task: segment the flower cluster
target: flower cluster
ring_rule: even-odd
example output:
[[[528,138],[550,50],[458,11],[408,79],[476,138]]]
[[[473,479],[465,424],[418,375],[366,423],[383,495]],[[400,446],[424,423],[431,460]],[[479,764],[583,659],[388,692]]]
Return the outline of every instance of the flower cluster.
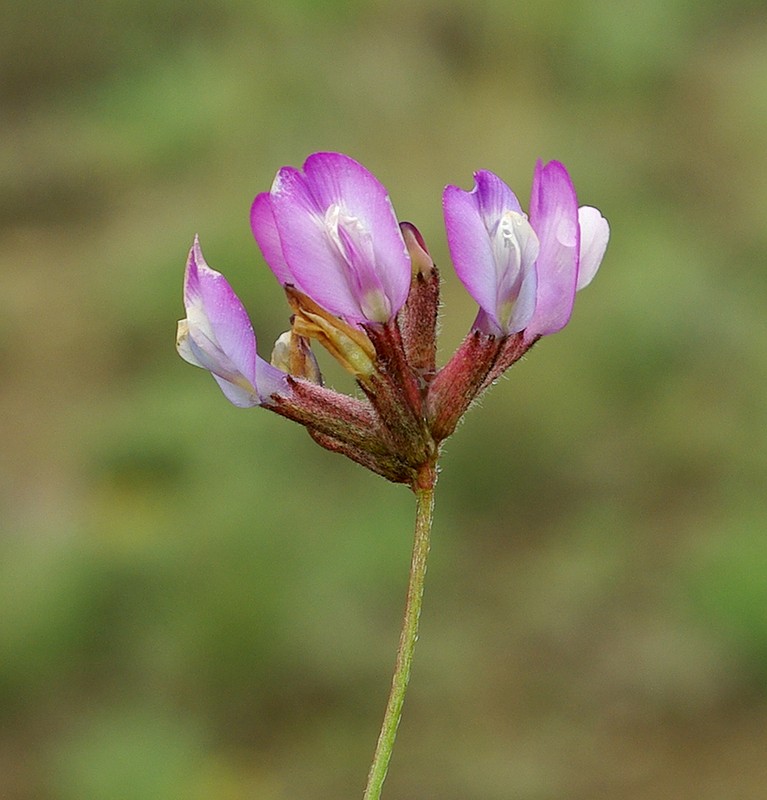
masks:
[[[238,407],[261,406],[301,423],[321,446],[344,455],[392,481],[418,487],[432,482],[440,443],[451,434],[471,403],[542,336],[559,331],[570,319],[576,291],[590,283],[601,262],[609,236],[609,225],[596,208],[579,206],[570,177],[561,163],[536,164],[528,215],[506,183],[489,171],[476,172],[472,192],[448,185],[443,194],[443,204],[449,250],[458,276],[480,308],[471,330],[447,364],[438,370],[435,363],[439,273],[419,232],[410,222],[399,223],[384,186],[358,162],[339,153],[314,153],[300,170],[288,166],[280,169],[269,192],[257,195],[251,209],[252,231],[269,267],[283,286],[292,312],[290,329],[278,339],[269,363],[257,354],[255,335],[244,307],[223,276],[206,264],[196,238],[188,257],[184,286],[185,319],[178,324],[177,348],[184,360],[210,371],[229,400]],[[313,340],[323,346],[355,377],[363,396],[354,398],[326,388],[310,346]]]

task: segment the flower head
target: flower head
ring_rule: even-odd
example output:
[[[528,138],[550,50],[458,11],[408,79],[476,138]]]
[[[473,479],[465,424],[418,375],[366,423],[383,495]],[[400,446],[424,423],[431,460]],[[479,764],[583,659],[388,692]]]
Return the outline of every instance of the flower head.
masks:
[[[184,282],[184,303],[187,317],[178,323],[177,350],[183,359],[194,365],[210,371],[227,398],[236,406],[248,407],[265,404],[274,393],[287,391],[286,375],[260,358],[256,351],[256,341],[252,326],[243,305],[222,274],[209,267],[205,261],[197,237],[189,253]]]
[[[340,153],[315,153],[306,160],[302,171],[288,166],[279,170],[269,193],[259,194],[251,207],[251,222],[253,233],[270,268],[282,284],[292,284],[330,312],[351,322],[389,322],[406,301],[411,277],[410,259],[388,195],[382,184],[358,162]]]
[[[609,238],[609,225],[597,210],[590,207],[578,208],[575,191],[565,166],[553,160],[545,165],[538,161],[535,169],[528,219],[511,189],[493,173],[486,171],[476,172],[474,190],[467,192],[455,186],[446,186],[443,201],[449,248],[459,278],[481,308],[476,327],[488,333],[512,334],[525,330],[525,340],[531,341],[540,336],[556,332],[566,325],[571,315],[576,290],[590,283],[599,266]]]
[[[408,222],[398,223],[385,187],[359,163],[340,153],[316,153],[308,157],[302,169],[280,168],[270,192],[257,195],[251,209],[251,228],[267,262],[284,288],[291,309],[290,330],[278,339],[270,364],[257,356],[255,336],[244,307],[222,275],[206,265],[197,238],[189,254],[184,283],[185,319],[178,323],[177,350],[185,360],[211,372],[227,398],[238,407],[263,406],[302,425],[320,446],[344,455],[380,475],[419,490],[433,479],[441,442],[450,436],[471,404],[542,336],[561,329],[570,317],[576,291],[589,283],[603,260],[610,227],[596,208],[579,206],[566,168],[558,162],[536,164],[528,217],[511,189],[491,171],[477,171],[472,191],[446,186],[443,201],[449,248],[460,279],[481,308],[473,327],[448,362],[439,369],[435,363],[440,274],[417,227]],[[325,386],[311,343],[319,344],[355,378],[363,396],[353,398]]]

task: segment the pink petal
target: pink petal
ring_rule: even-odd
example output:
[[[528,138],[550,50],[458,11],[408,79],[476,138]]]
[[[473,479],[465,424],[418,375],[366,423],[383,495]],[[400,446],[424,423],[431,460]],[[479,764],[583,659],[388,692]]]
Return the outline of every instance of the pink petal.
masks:
[[[530,222],[540,241],[540,250],[537,261],[538,284],[536,309],[533,318],[527,327],[527,338],[554,333],[566,325],[572,312],[577,280],[579,239],[578,214],[576,194],[568,173],[561,163],[553,161],[544,166],[539,160],[535,170],[530,205]]]
[[[359,219],[373,236],[373,247],[378,275],[386,293],[398,310],[406,299],[410,284],[411,272],[410,260],[390,198],[384,186],[364,167],[352,158],[339,153],[315,153],[306,160],[304,167],[305,173],[314,193],[324,208],[336,203]]]
[[[480,212],[485,219],[497,219],[508,211],[514,211],[522,215],[523,211],[516,196],[506,183],[493,173],[486,170],[481,170],[474,173],[476,194]]]
[[[588,285],[596,274],[605,253],[610,234],[608,222],[601,214],[598,209],[587,206],[579,207],[578,215],[580,231],[580,252],[577,288],[579,290]]]
[[[279,235],[273,212],[269,193],[261,193],[255,199],[251,207],[250,218],[252,231],[267,264],[282,285],[289,284],[295,285],[295,279],[285,260]]]
[[[333,313],[358,321],[367,319],[366,301],[369,295],[381,294],[388,308],[379,312],[390,319],[404,303],[410,286],[410,260],[390,201],[385,189],[375,177],[353,159],[338,153],[316,153],[308,158],[304,166],[305,173],[286,167],[278,173],[271,191],[272,208],[282,244],[284,257],[295,279],[310,296]],[[334,241],[329,233],[334,220],[338,221],[339,241]]]
[[[363,317],[345,261],[329,240],[325,223],[325,209],[320,208],[310,191],[303,174],[293,168],[285,167],[277,173],[270,195],[272,208],[283,246],[284,258],[295,281],[305,293],[334,314],[357,320]]]
[[[251,382],[255,383],[256,342],[254,332],[245,308],[222,274],[210,268],[205,261],[197,237],[189,254],[185,287],[185,302],[190,329],[196,324],[219,346],[241,374]]]
[[[500,330],[500,324],[497,319],[496,298],[497,289],[495,264],[491,241],[480,208],[476,186],[470,193],[456,186],[448,185],[443,192],[443,207],[449,251],[456,273],[470,295]]]
[[[453,186],[447,186],[442,197],[450,252],[456,271],[467,290],[487,316],[478,318],[489,333],[493,328],[505,334],[518,332],[526,326],[535,309],[536,277],[533,265],[538,244],[535,236],[521,217],[524,216],[516,196],[502,180],[488,170],[475,173],[475,187],[470,193]],[[498,251],[494,241],[498,238],[497,228],[505,221],[513,225],[513,215],[528,231],[519,230],[520,237],[513,237],[522,250],[521,269],[512,270],[506,256]]]
[[[257,357],[255,335],[243,305],[221,273],[210,268],[204,260],[197,237],[189,254],[184,285],[184,300],[187,316],[179,325],[178,350],[180,355],[190,363],[210,371],[226,396],[235,406],[246,407],[259,405],[275,392],[287,390],[286,376]]]

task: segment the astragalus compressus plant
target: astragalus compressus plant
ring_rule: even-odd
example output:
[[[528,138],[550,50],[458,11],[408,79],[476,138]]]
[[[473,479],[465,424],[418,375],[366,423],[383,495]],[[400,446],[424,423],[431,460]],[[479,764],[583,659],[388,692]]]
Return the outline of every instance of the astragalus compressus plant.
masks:
[[[475,322],[450,360],[439,369],[435,362],[440,275],[419,232],[411,223],[398,221],[385,187],[353,158],[337,153],[314,153],[300,169],[280,168],[270,191],[257,195],[251,209],[251,229],[267,263],[284,290],[291,310],[290,329],[279,337],[268,361],[258,355],[255,333],[243,305],[222,274],[207,266],[196,238],[189,254],[184,281],[185,318],[178,324],[177,349],[185,361],[210,371],[228,400],[239,407],[260,406],[304,425],[315,442],[396,483],[406,484],[416,496],[415,537],[403,624],[391,690],[364,796],[365,800],[380,798],[409,679],[423,592],[440,447],[475,400],[542,337],[560,331],[569,321],[577,291],[593,280],[610,238],[608,223],[596,208],[579,205],[567,169],[557,161],[536,164],[527,214],[509,187],[491,171],[477,171],[472,191],[448,185],[443,192],[443,206],[449,250],[457,275],[479,307]],[[311,344],[319,343],[354,377],[361,391],[356,398],[325,387]]]

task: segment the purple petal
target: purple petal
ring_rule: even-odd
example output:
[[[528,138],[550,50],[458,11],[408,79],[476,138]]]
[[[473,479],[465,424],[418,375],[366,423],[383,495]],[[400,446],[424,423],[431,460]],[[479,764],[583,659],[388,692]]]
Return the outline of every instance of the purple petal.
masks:
[[[268,404],[269,398],[275,394],[281,394],[285,395],[289,393],[286,373],[279,369],[273,366],[268,362],[257,356],[256,369],[256,376],[258,391],[263,402]]]
[[[481,170],[474,173],[475,183],[475,189],[481,214],[486,219],[497,219],[508,211],[514,211],[523,215],[523,211],[516,196],[506,183],[493,173],[486,170]]]
[[[486,328],[494,327],[506,334],[517,332],[526,326],[535,309],[536,276],[534,265],[539,243],[524,216],[516,196],[500,178],[488,171],[475,172],[475,187],[470,193],[453,186],[447,186],[442,197],[450,252],[456,271],[464,285],[492,323],[490,327],[481,317]]]
[[[579,234],[577,201],[575,191],[567,171],[561,163],[553,161],[544,166],[539,160],[535,170],[530,205],[530,222],[540,241],[540,250],[537,261],[538,284],[536,309],[533,318],[527,326],[527,338],[553,333],[565,326],[571,315],[576,288],[578,265]]]
[[[590,283],[598,270],[605,252],[609,238],[609,224],[598,209],[587,206],[579,207],[578,215],[580,231],[580,251],[577,290],[582,289]]]
[[[269,193],[260,193],[255,199],[251,207],[250,218],[252,231],[266,262],[280,283],[284,285],[289,283],[295,285],[295,279],[285,260],[280,239],[273,212]]]
[[[449,184],[443,192],[443,207],[449,251],[456,273],[470,295],[500,329],[500,324],[496,317],[496,273],[491,241],[480,208],[477,196],[477,187],[470,192]]]
[[[409,288],[411,271],[410,260],[388,194],[380,182],[361,165],[349,157],[335,153],[316,153],[306,160],[303,173],[287,167],[279,171],[271,191],[271,203],[286,262],[295,279],[307,294],[333,313],[357,321],[366,319],[385,321],[393,316],[405,302]]]
[[[242,375],[251,382],[255,382],[256,339],[245,308],[223,275],[209,267],[205,261],[198,240],[195,239],[188,261],[185,291],[185,302],[190,329],[197,323],[216,342]]]
[[[210,371],[226,396],[233,404],[243,407],[258,405],[262,400],[257,385],[257,368],[256,339],[245,309],[223,275],[209,267],[204,259],[196,236],[188,258],[184,286],[184,300],[187,318],[179,323],[178,351],[181,356],[190,363]],[[269,394],[274,381],[270,379]]]

